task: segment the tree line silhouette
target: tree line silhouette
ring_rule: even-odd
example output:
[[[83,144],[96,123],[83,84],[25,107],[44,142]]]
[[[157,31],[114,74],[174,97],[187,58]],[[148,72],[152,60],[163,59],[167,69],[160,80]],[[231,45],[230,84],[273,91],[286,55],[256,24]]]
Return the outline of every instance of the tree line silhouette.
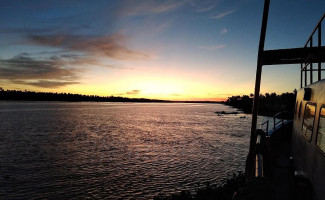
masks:
[[[88,102],[170,102],[193,103],[220,103],[222,102],[206,101],[173,101],[153,99],[137,98],[132,98],[109,96],[85,95],[80,94],[64,93],[40,92],[29,91],[11,90],[5,90],[0,86],[0,100],[10,100],[33,101],[56,101],[79,102],[85,101]],[[272,116],[277,113],[281,111],[288,111],[293,113],[294,110],[296,94],[294,93],[285,93],[278,95],[275,93],[267,93],[264,95],[260,95],[259,102],[259,114]],[[253,101],[253,94],[250,95],[236,96],[227,97],[229,98],[224,102],[225,104],[242,110],[246,113],[251,113],[252,109]]]
[[[87,95],[76,94],[66,93],[62,93],[40,92],[27,91],[11,90],[4,90],[4,89],[0,87],[0,100],[11,100],[34,101],[60,101],[79,102],[83,101],[100,102],[168,102],[164,100],[149,99],[141,98],[129,98],[123,97],[107,96]]]
[[[136,102],[168,103],[221,103],[214,101],[178,101],[162,100],[156,99],[136,98],[131,98],[115,96],[107,96],[87,95],[67,93],[63,93],[41,92],[28,91],[12,90],[5,90],[0,86],[0,100],[5,100],[36,101],[56,101],[79,102]]]
[[[261,115],[269,116],[273,116],[277,113],[283,111],[287,111],[291,113],[295,112],[294,111],[296,95],[296,91],[295,89],[294,93],[283,93],[280,95],[275,94],[277,93],[265,93],[265,95],[260,94],[259,99],[259,105],[258,114]],[[253,94],[248,95],[238,96],[233,96],[229,97],[225,103],[227,105],[243,110],[243,112],[248,113],[252,113],[253,101]]]

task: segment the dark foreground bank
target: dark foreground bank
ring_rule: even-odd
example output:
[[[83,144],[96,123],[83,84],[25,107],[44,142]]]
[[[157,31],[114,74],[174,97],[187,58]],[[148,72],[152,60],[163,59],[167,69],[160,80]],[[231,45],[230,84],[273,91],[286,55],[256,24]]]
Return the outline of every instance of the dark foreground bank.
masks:
[[[246,178],[245,174],[240,172],[240,173],[235,174],[235,172],[232,177],[226,180],[227,181],[218,185],[215,185],[208,183],[202,188],[198,188],[196,192],[193,195],[191,192],[187,191],[182,191],[181,193],[173,194],[169,196],[165,196],[164,194],[157,195],[159,196],[154,197],[154,200],[216,200],[214,199],[223,200],[232,200],[233,198],[234,193],[236,192],[244,185]]]

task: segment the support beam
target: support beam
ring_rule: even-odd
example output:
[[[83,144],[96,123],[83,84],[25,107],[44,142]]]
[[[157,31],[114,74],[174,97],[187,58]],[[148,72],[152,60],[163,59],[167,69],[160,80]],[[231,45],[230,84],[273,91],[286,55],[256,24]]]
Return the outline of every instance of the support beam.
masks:
[[[314,63],[325,62],[325,46],[321,47],[311,47],[299,48],[285,49],[271,50],[267,50],[262,52],[261,60],[261,64],[264,65],[270,65],[291,64],[300,64],[306,62],[310,63]]]
[[[256,77],[255,86],[254,97],[252,115],[251,138],[250,136],[250,151],[252,151],[254,147],[256,139],[256,133],[257,119],[259,102],[260,88],[261,80],[262,68],[263,64],[262,62],[263,58],[264,47],[266,32],[268,17],[269,8],[270,0],[265,0],[263,14],[262,24],[261,29],[261,33],[260,37],[258,54],[257,65]]]

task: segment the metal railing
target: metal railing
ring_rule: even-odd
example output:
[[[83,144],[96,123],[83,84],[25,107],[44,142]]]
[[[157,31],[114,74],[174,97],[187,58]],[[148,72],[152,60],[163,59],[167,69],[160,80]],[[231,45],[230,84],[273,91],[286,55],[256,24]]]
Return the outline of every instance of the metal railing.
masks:
[[[260,129],[264,131],[266,133],[268,133],[269,127],[269,121],[271,120],[266,120],[266,121],[260,124]],[[266,123],[266,127],[264,130],[263,127]]]
[[[308,56],[301,64],[301,75],[300,88],[304,87],[308,85],[307,81],[308,77],[308,73],[309,75],[309,84],[311,84],[314,82],[313,79],[313,72],[316,71],[317,73],[317,78],[319,82],[322,78],[322,74],[320,72],[325,71],[322,67],[322,65],[320,61],[316,63],[312,61],[317,60],[317,56],[315,59],[315,55],[308,55]],[[304,46],[304,48],[313,47],[322,47],[322,24],[324,17],[325,19],[325,14],[324,14],[309,37],[307,41]],[[314,36],[317,35],[317,44],[315,44],[315,40]],[[317,64],[317,68],[313,69],[313,64]]]
[[[274,114],[273,121],[273,128],[274,130],[276,126],[280,124],[283,125],[285,121],[286,120],[282,117],[285,115],[290,115],[290,113],[286,111],[281,111],[283,112],[280,112],[275,115]],[[264,121],[264,122],[260,124],[260,129],[263,130],[268,136],[269,128],[270,120],[268,120]]]
[[[263,130],[267,135],[269,131],[269,128],[270,120],[268,120],[260,124],[260,129]],[[280,119],[275,117],[273,117],[273,129],[275,129],[275,128],[278,124],[282,124],[284,123],[284,119]],[[264,126],[266,126],[265,128],[264,130]]]
[[[262,135],[260,134],[258,134],[256,140],[256,147],[255,164],[255,177],[262,177],[264,176],[263,167],[263,157],[261,149],[261,143]]]

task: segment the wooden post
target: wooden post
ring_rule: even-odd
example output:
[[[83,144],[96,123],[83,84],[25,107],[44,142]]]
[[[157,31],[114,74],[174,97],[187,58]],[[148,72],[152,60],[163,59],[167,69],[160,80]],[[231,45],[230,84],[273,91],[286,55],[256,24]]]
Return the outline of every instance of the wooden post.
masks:
[[[262,24],[260,37],[258,54],[257,65],[256,75],[255,88],[253,105],[252,116],[251,136],[250,139],[250,151],[253,150],[256,140],[256,134],[257,118],[259,101],[260,89],[261,80],[262,68],[263,64],[262,63],[262,59],[264,48],[267,24],[269,8],[270,0],[265,0],[263,14]]]

